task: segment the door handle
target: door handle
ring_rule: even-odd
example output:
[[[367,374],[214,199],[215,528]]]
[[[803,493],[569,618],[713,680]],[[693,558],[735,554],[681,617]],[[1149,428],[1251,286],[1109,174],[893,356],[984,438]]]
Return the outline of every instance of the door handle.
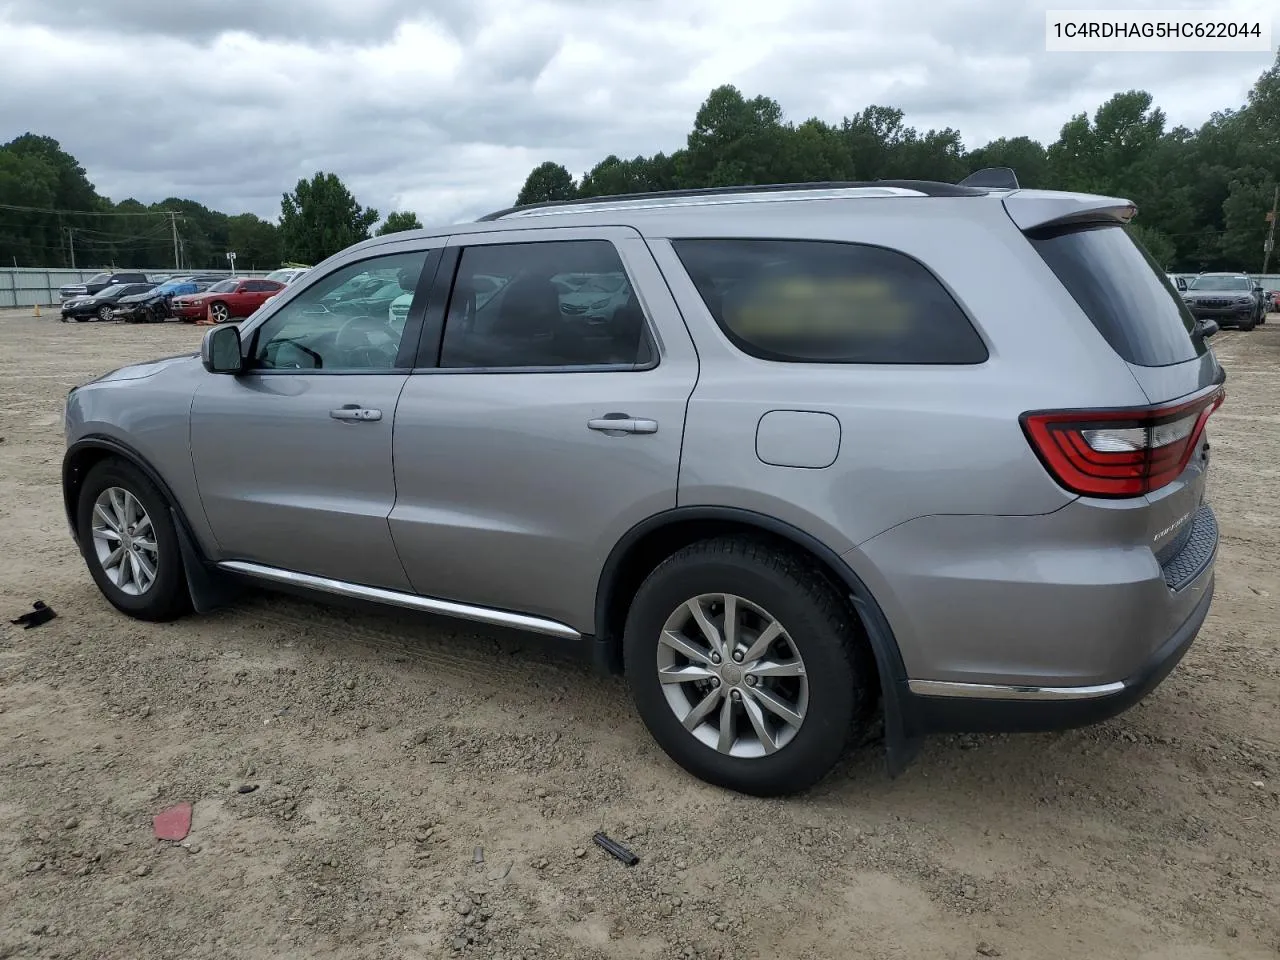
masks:
[[[382,417],[382,412],[376,409],[364,408],[354,405],[347,405],[343,407],[331,410],[329,414],[331,418],[342,421],[357,422],[379,421]]]
[[[658,428],[657,420],[633,418],[623,414],[609,414],[602,418],[597,418],[589,420],[587,425],[589,429],[607,433],[653,434],[657,432]]]

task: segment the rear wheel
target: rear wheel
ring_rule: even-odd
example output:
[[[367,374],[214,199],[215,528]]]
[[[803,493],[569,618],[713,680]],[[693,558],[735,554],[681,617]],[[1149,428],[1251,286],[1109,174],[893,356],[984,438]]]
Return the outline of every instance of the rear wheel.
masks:
[[[169,621],[189,611],[191,602],[169,505],[160,491],[133,465],[114,457],[100,462],[89,471],[81,488],[77,508],[77,529],[81,552],[98,587],[111,604],[135,618],[152,621]]]
[[[876,700],[875,666],[857,618],[819,569],[805,558],[750,539],[727,538],[700,542],[671,555],[643,582],[631,606],[624,634],[625,668],[633,696],[646,727],[671,758],[695,776],[717,785],[750,794],[769,796],[803,791],[826,775],[853,740],[865,736]]]

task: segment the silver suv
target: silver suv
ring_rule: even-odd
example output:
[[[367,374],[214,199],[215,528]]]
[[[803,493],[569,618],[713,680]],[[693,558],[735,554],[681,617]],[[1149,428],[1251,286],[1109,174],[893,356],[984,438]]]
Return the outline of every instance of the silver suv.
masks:
[[[800,790],[819,780],[882,716],[890,773],[899,772],[929,732],[1061,729],[1110,717],[1145,696],[1183,656],[1210,608],[1218,527],[1204,496],[1209,450],[1204,423],[1223,400],[1224,375],[1173,287],[1124,228],[1135,209],[1124,199],[998,187],[884,181],[653,194],[516,208],[458,226],[375,237],[322,262],[242,325],[211,329],[200,353],[121,369],[70,392],[66,408],[65,509],[92,576],[110,603],[134,617],[159,621],[222,604],[233,581],[317,592],[537,633],[584,648],[602,669],[624,670],[641,717],[664,750],[689,772],[716,784],[763,796]],[[400,317],[364,291],[396,277],[412,302]]]

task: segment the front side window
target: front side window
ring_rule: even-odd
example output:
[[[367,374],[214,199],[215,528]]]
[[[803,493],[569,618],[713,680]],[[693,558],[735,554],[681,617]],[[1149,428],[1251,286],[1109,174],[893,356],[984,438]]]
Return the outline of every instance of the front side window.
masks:
[[[987,360],[987,348],[951,295],[923,265],[906,255],[880,247],[844,242],[752,239],[684,239],[671,243],[721,330],[740,350],[762,359],[791,362],[891,364],[977,364]]]
[[[256,332],[252,355],[255,368],[264,369],[351,371],[394,368],[404,332],[403,319],[394,323],[389,306],[401,297],[412,297],[427,257],[427,250],[372,258],[344,266],[311,285],[267,320]]]
[[[440,365],[449,368],[492,368],[634,367],[645,363],[652,354],[644,313],[613,244],[602,239],[482,245],[466,248],[461,255],[446,320]]]

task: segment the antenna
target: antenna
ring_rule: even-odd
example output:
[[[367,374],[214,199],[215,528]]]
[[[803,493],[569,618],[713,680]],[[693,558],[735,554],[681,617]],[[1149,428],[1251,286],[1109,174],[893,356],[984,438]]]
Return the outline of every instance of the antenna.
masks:
[[[960,182],[959,186],[970,187],[980,187],[994,189],[1008,189],[1015,190],[1020,188],[1016,175],[1013,169],[1009,167],[991,167],[981,169],[971,174]]]

